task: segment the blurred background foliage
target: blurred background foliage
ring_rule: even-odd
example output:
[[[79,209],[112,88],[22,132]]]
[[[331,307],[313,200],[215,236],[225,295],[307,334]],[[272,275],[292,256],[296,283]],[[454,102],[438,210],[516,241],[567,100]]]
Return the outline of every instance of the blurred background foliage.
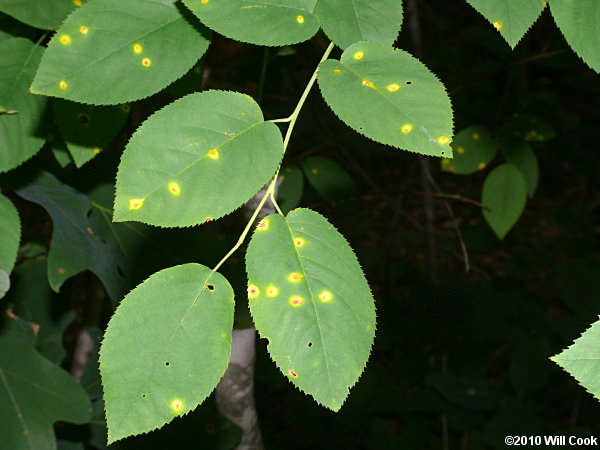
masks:
[[[422,61],[444,82],[453,102],[456,132],[473,125],[488,127],[493,139],[514,135],[527,139],[539,161],[539,186],[516,225],[501,242],[485,222],[479,204],[484,177],[500,161],[498,157],[471,175],[456,175],[432,159],[430,174],[438,187],[433,193],[435,234],[428,237],[421,169],[416,155],[375,144],[343,125],[326,106],[317,89],[313,90],[297,125],[285,159],[280,197],[285,211],[302,204],[326,215],[347,238],[358,254],[377,301],[378,329],[372,356],[365,372],[338,414],[327,411],[288,384],[268,358],[265,342],[259,342],[256,372],[256,401],[266,448],[447,449],[504,449],[504,435],[600,435],[600,404],[548,358],[566,347],[596,320],[600,311],[599,266],[600,136],[599,77],[569,49],[547,9],[514,51],[466,1],[419,0]],[[149,114],[183,94],[207,88],[243,91],[259,100],[267,119],[288,117],[328,42],[322,33],[308,43],[271,50],[243,44],[215,35],[206,57],[186,77],[159,94],[123,108],[129,115],[121,132],[97,155],[67,153],[61,137],[79,136],[65,114],[55,117],[54,138],[38,157],[0,179],[2,190],[17,206],[23,226],[20,252],[11,290],[1,307],[20,318],[18,332],[8,316],[3,317],[2,333],[33,334],[26,322],[42,325],[33,345],[49,360],[69,370],[80,331],[88,329],[96,345],[114,307],[98,277],[87,271],[65,281],[58,295],[50,290],[44,274],[54,222],[43,206],[19,197],[20,185],[44,169],[85,197],[84,220],[96,220],[106,245],[115,245],[123,293],[157,270],[182,262],[216,263],[237,238],[244,222],[240,211],[215,223],[184,230],[165,230],[132,223],[111,225],[112,187],[120,155],[129,136]],[[110,448],[231,448],[239,438],[240,429],[217,415],[211,399],[195,412],[149,435],[126,439]],[[106,448],[100,385],[94,355],[81,379],[92,403],[93,420],[85,425],[55,424],[59,449]],[[238,293],[238,321],[247,317],[243,252],[238,252],[222,269]],[[42,34],[3,15],[0,19],[1,39],[11,35],[37,40]],[[395,46],[414,52],[406,20]],[[543,131],[515,119],[515,115],[542,121]],[[461,239],[469,255],[468,274]],[[67,107],[56,102],[54,113]],[[531,130],[550,138],[536,139]],[[95,254],[85,267],[93,269]]]

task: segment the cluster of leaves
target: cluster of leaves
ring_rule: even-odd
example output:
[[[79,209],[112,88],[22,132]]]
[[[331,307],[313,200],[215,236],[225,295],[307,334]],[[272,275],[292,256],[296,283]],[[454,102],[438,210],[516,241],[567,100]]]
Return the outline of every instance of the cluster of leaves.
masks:
[[[93,388],[99,373],[86,374],[92,386],[87,393],[57,365],[65,356],[59,339],[72,316],[64,314],[48,322],[49,286],[56,292],[73,276],[88,269],[99,278],[115,306],[121,301],[104,336],[100,362],[110,442],[135,434],[151,431],[196,408],[213,390],[229,361],[235,290],[223,275],[204,265],[189,262],[157,272],[123,298],[135,263],[127,259],[131,248],[149,243],[150,226],[112,223],[132,221],[163,227],[188,227],[213,221],[238,209],[264,185],[275,180],[300,108],[284,123],[290,124],[285,139],[253,99],[238,93],[211,90],[184,96],[151,115],[130,138],[117,172],[114,212],[111,207],[112,185],[85,196],[45,171],[24,179],[28,172],[18,170],[4,180],[16,196],[44,207],[55,225],[47,258],[39,256],[13,271],[19,245],[20,218],[10,198],[0,196],[0,219],[6,232],[0,236],[0,297],[7,293],[12,315],[0,337],[1,370],[5,389],[1,398],[12,448],[53,448],[52,425],[57,420],[81,424],[103,415],[103,405]],[[489,174],[483,188],[484,216],[501,239],[512,228],[538,185],[537,161],[529,142],[552,138],[543,121],[519,115],[508,120],[497,143],[483,126],[468,126],[452,140],[453,114],[444,86],[417,58],[392,47],[402,21],[402,3],[390,0],[373,7],[369,2],[353,2],[353,9],[336,0],[285,0],[275,5],[266,1],[184,0],[186,8],[172,0],[133,1],[95,0],[54,7],[47,1],[34,6],[15,1],[0,10],[33,27],[57,30],[45,48],[26,38],[1,35],[0,52],[9,57],[0,62],[0,172],[13,171],[48,144],[59,164],[81,167],[108,147],[128,119],[132,102],[175,87],[174,80],[193,79],[201,69],[196,65],[210,44],[210,29],[234,39],[258,45],[279,46],[304,42],[321,28],[343,52],[338,59],[326,59],[319,64],[317,79],[325,101],[344,123],[373,141],[427,155],[444,157],[442,169],[464,174],[479,171],[493,160],[499,146],[505,161]],[[316,156],[282,170],[281,212],[261,220],[246,252],[247,289],[253,319],[262,337],[269,339],[269,354],[289,381],[327,407],[337,411],[365,368],[375,333],[375,303],[356,257],[343,237],[323,216],[309,209],[295,209],[302,195],[304,177],[326,201],[337,202],[357,193],[351,178],[332,160]],[[544,2],[523,8],[517,1],[470,1],[514,47],[544,8]],[[593,15],[583,15],[567,1],[554,0],[550,6],[557,23],[574,50],[596,71],[600,65],[589,36],[596,38]],[[597,391],[586,343],[594,338],[594,326],[574,347],[555,360],[573,372],[593,393]],[[431,384],[445,393],[463,389],[450,381],[432,378]],[[55,398],[28,388],[29,384],[53,389]],[[42,291],[28,296],[27,286],[38,286]],[[238,436],[229,423],[220,422],[220,427]],[[589,34],[584,38],[574,32],[576,24]],[[304,103],[314,77],[298,105]]]

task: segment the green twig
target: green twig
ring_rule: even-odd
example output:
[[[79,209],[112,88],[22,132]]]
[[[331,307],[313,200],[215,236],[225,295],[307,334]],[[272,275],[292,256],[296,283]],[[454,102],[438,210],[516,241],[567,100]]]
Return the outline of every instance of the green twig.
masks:
[[[243,243],[262,208],[269,197],[270,197],[275,207],[280,214],[283,214],[275,200],[275,185],[280,171],[277,171],[270,184],[267,190],[244,229],[238,240],[234,246],[219,262],[212,271],[213,273],[217,271],[229,257],[235,253]],[[317,66],[293,112],[288,118],[272,120],[271,122],[287,122],[289,123],[284,140],[283,149],[284,155],[290,141],[292,132],[301,110],[316,80],[318,71],[318,66]],[[319,64],[327,59],[334,47],[334,43],[331,42],[320,60]]]

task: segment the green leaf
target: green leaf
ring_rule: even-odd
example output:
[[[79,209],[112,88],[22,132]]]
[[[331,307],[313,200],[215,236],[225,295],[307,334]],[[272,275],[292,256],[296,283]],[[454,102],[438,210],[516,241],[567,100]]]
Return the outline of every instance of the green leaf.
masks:
[[[570,374],[587,390],[598,399],[600,399],[600,379],[597,374],[600,373],[600,347],[598,343],[600,340],[600,321],[597,321],[586,331],[569,347],[559,354],[550,358]]]
[[[203,223],[208,219],[215,219],[231,212],[245,203],[272,177],[282,157],[283,147],[281,133],[275,124],[264,121],[260,107],[248,96],[234,92],[206,91],[181,98],[151,116],[134,134],[123,154],[117,177],[114,221],[133,220],[161,226],[189,226]]]
[[[455,135],[452,145],[453,153],[453,159],[444,158],[442,161],[442,170],[458,174],[471,174],[483,169],[489,164],[496,154],[497,150],[496,142],[487,128],[482,126],[471,126],[462,130]]]
[[[302,42],[311,38],[319,30],[319,20],[313,11],[318,0],[183,0],[184,4],[209,28],[223,35],[236,40],[257,45],[274,46],[280,46]]]
[[[513,49],[528,30],[535,22],[547,4],[545,0],[467,0],[467,2],[488,20],[500,33]]]
[[[600,56],[598,49],[600,46],[600,28],[597,23],[600,17],[600,4],[595,0],[552,0],[550,3],[550,9],[557,25],[560,29],[571,48],[581,57],[584,62],[596,72],[600,74]]]
[[[304,186],[304,176],[302,170],[296,166],[291,166],[281,170],[284,179],[279,188],[277,194],[277,201],[282,211],[287,214],[290,211],[298,206],[302,197]]]
[[[76,166],[80,167],[98,154],[110,143],[124,125],[128,115],[129,105],[117,106],[94,106],[71,102],[60,99],[53,99],[52,103],[58,127]]]
[[[378,43],[358,42],[346,49],[340,60],[326,60],[319,67],[318,80],[323,97],[335,113],[350,127],[371,139],[392,146],[427,155],[450,157],[452,152],[449,145],[452,134],[452,111],[450,101],[441,82],[419,61],[404,51],[392,49]]]
[[[82,0],[2,0],[0,3],[0,11],[1,11],[33,27],[44,29],[57,29],[70,12],[82,4]]]
[[[177,7],[176,0],[96,0],[85,5],[70,15],[49,43],[31,88],[33,92],[73,100],[78,102],[102,105],[123,103],[149,96],[159,91],[186,73],[206,51],[209,43],[208,39],[190,23]]]
[[[348,173],[338,164],[333,160],[323,157],[316,156],[309,158],[303,162],[302,166],[307,180],[320,195],[328,201],[336,203],[342,201],[346,204],[354,203],[357,192],[354,182]]]
[[[11,170],[30,158],[40,150],[44,143],[45,139],[39,132],[39,127],[47,102],[46,98],[39,96],[32,95],[28,90],[43,53],[43,48],[37,47],[28,40],[23,38],[12,38],[0,41],[0,54],[4,56],[0,60],[0,104],[7,110],[18,111],[14,114],[0,114],[0,172]]]
[[[484,218],[500,239],[503,239],[518,220],[524,209],[527,196],[527,186],[522,174],[515,166],[508,164],[502,164],[489,173],[484,183],[482,195],[482,203],[492,209],[483,211]]]
[[[79,384],[65,371],[39,354],[33,346],[33,339],[20,330],[13,324],[9,324],[8,331],[4,326],[0,341],[0,428],[2,432],[2,447],[13,450],[54,450],[56,446],[53,428],[53,424],[58,421],[64,421],[79,424],[85,423],[91,419],[91,407],[87,394]]]
[[[58,291],[65,280],[87,269],[91,270],[102,282],[113,301],[117,302],[122,296],[124,289],[124,278],[119,272],[119,264],[123,257],[112,235],[105,231],[105,226],[98,217],[92,214],[88,215],[92,207],[88,198],[70,187],[61,183],[51,174],[42,172],[27,185],[15,192],[22,198],[40,204],[50,215],[53,222],[53,231],[48,258],[48,280],[53,290]]]
[[[73,320],[76,312],[67,308],[68,300],[59,296],[51,291],[47,281],[47,261],[45,257],[24,262],[15,269],[13,276],[13,285],[7,297],[7,301],[14,305],[14,313],[22,319],[39,326],[36,336],[35,345],[39,352],[47,358],[57,364],[62,362],[66,354],[63,344],[63,334],[65,329]]]
[[[508,163],[518,168],[523,176],[527,187],[527,192],[529,197],[532,198],[536,191],[539,179],[539,168],[537,158],[531,146],[525,142],[515,140],[511,140],[502,143],[501,150],[502,153]]]
[[[296,209],[286,217],[275,214],[263,219],[255,231],[247,251],[246,262],[249,284],[248,293],[251,313],[260,335],[269,340],[268,351],[280,370],[301,390],[311,395],[318,402],[335,411],[339,410],[352,387],[357,381],[363,371],[369,355],[375,332],[375,305],[370,289],[352,249],[335,228],[319,214],[307,209]]]
[[[20,241],[20,236],[21,232],[19,215],[17,210],[8,198],[0,194],[0,270],[4,270],[8,275],[14,266],[16,259]]]
[[[229,362],[234,308],[233,290],[225,278],[206,267],[196,264],[186,264],[163,270],[153,275],[127,295],[118,307],[107,328],[100,352],[100,363],[110,443],[125,437],[150,431],[163,426],[174,418],[192,411],[210,394],[224,373]]]
[[[397,37],[401,27],[403,18],[402,0],[380,0],[376,2],[369,0],[318,0],[315,11],[319,18],[324,31],[339,47],[345,48],[358,41],[366,41],[377,42],[389,46],[393,44]]]

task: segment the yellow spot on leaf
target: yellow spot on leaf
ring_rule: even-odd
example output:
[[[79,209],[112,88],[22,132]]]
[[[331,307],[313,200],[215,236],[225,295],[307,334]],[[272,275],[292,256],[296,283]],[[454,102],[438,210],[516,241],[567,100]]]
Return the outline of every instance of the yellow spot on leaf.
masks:
[[[331,301],[333,297],[332,293],[328,291],[322,291],[318,296],[318,297],[320,301],[325,303]]]
[[[68,35],[63,35],[59,38],[59,42],[64,45],[70,45],[72,42],[72,40],[70,36]]]
[[[302,15],[298,15],[296,18],[296,19],[299,24],[303,24],[305,20],[303,16]]]
[[[150,58],[143,58],[141,62],[141,64],[145,67],[150,67],[152,63]]]
[[[482,162],[478,164],[478,169],[482,170],[483,169],[487,166],[486,163]]]
[[[98,147],[94,147],[91,149],[93,153],[97,154],[101,152],[102,150],[102,149]]]
[[[480,135],[477,133],[473,133],[472,135],[472,139],[474,140],[478,140],[480,139]]]
[[[407,134],[410,133],[413,129],[413,125],[409,124],[406,124],[401,127],[402,134],[403,133]]]
[[[253,299],[257,297],[258,297],[260,292],[258,287],[254,285],[249,285],[247,289],[248,297],[248,299]]]
[[[58,269],[58,273],[60,274],[64,274],[65,273],[65,269],[61,267],[61,268]]]
[[[88,34],[89,30],[89,28],[87,26],[83,25],[79,28],[79,31],[80,33],[85,35]]]
[[[288,376],[290,376],[292,378],[298,378],[298,374],[292,369],[289,369],[288,372]]]
[[[62,91],[63,90],[67,89],[68,85],[68,84],[65,80],[59,82],[59,87]]]
[[[214,149],[213,149],[209,151],[206,156],[207,156],[212,159],[219,159],[219,154],[218,150]]]
[[[268,219],[263,219],[258,223],[257,228],[257,229],[262,230],[267,230],[269,227],[269,223]]]
[[[145,199],[136,198],[134,199],[130,199],[129,204],[129,209],[131,210],[135,210],[139,209],[143,206],[144,200]]]
[[[374,88],[375,86],[370,81],[366,80],[362,80],[362,84],[367,87]]]
[[[202,4],[206,4],[210,1],[208,0],[201,0],[201,1]]]
[[[184,407],[184,401],[178,398],[176,398],[171,401],[169,405],[171,409],[174,413],[179,414],[183,411]]]
[[[295,238],[294,241],[294,243],[296,247],[300,247],[304,246],[306,242],[305,239],[301,238]]]
[[[333,73],[334,73],[338,74],[342,72],[339,68],[335,68],[337,69],[333,69]]]
[[[391,92],[395,92],[400,89],[400,85],[393,83],[395,84],[390,84],[386,89]]]
[[[120,106],[121,110],[127,113],[130,111],[130,107],[129,104],[123,104],[121,105]]]
[[[299,273],[295,272],[293,272],[288,276],[287,280],[293,283],[297,283],[299,282],[303,279],[303,275]]]
[[[355,60],[359,60],[363,59],[364,55],[364,52],[362,51],[357,51],[353,56],[353,57]]]
[[[143,49],[142,45],[138,43],[135,43],[132,47],[134,53],[138,54],[142,53]]]
[[[304,303],[304,299],[302,297],[296,296],[292,296],[289,300],[290,305],[294,307],[299,307]]]
[[[266,295],[269,297],[276,297],[279,293],[279,289],[274,286],[271,285],[266,288]]]
[[[450,139],[446,136],[440,136],[439,138],[438,136],[437,142],[442,145],[448,144],[450,141]]]
[[[446,158],[442,159],[442,164],[445,166],[449,164],[450,164],[450,159]]]
[[[311,173],[314,174],[318,174],[319,170],[318,172],[318,169],[314,168],[312,170],[311,168]]]
[[[176,182],[174,181],[172,181],[168,183],[168,189],[170,193],[176,196],[179,196],[181,193],[181,189],[180,185]]]
[[[495,21],[497,22],[493,22],[494,29],[495,27],[497,30],[501,30],[503,27],[503,23],[499,21]]]
[[[457,148],[457,152],[461,154],[463,154],[465,151],[464,147],[460,146]]]
[[[75,4],[77,6],[82,6],[82,0],[73,0],[73,4]]]

